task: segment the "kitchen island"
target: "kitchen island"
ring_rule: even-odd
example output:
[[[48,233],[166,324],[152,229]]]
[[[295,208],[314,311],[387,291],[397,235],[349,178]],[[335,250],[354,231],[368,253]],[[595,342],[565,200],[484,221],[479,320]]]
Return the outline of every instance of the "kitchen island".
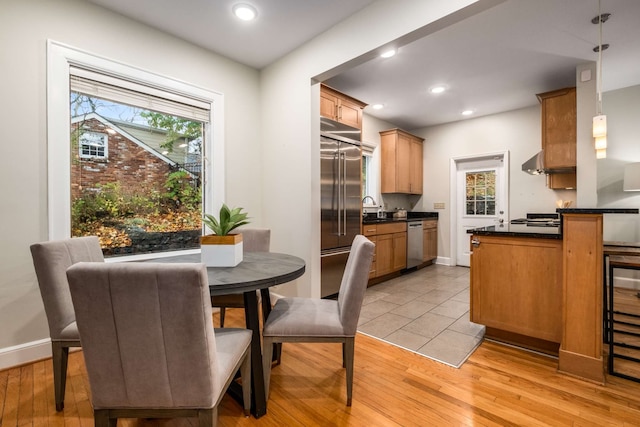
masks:
[[[487,326],[486,337],[557,355],[559,371],[598,382],[604,382],[604,364],[602,343],[603,281],[603,214],[637,214],[639,209],[558,209],[562,219],[559,227],[535,227],[511,224],[500,227],[488,227],[472,230],[471,281],[471,321]]]

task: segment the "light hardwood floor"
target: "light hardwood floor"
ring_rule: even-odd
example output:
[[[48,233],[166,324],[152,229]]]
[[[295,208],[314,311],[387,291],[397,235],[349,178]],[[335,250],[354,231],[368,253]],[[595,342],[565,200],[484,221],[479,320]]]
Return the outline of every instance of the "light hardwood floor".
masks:
[[[267,415],[259,419],[243,417],[240,405],[226,395],[219,411],[219,426],[461,426],[629,426],[640,425],[640,384],[615,377],[608,377],[606,385],[598,385],[556,373],[556,361],[550,358],[485,341],[459,370],[363,335],[357,335],[356,343],[353,407],[346,407],[345,372],[341,367],[340,344],[284,344],[282,364],[273,369]],[[58,426],[93,426],[93,420],[87,379],[81,352],[71,354],[64,412],[55,413],[51,364],[50,359],[0,372],[0,423],[1,427]],[[118,426],[196,426],[195,419],[180,420],[119,420]],[[242,311],[229,309],[227,326],[243,325]]]

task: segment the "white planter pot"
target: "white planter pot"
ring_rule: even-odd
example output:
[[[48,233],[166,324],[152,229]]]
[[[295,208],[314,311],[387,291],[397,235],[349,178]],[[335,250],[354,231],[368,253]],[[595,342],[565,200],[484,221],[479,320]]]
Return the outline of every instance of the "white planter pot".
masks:
[[[201,237],[201,261],[208,267],[236,267],[243,259],[243,249],[242,234],[233,234],[226,236],[209,235]]]

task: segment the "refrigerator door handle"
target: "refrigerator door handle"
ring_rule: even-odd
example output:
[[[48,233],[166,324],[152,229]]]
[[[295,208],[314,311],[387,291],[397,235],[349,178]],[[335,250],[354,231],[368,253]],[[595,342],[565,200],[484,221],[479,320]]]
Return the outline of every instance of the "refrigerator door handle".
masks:
[[[346,175],[347,167],[347,158],[346,153],[342,152],[341,154],[343,162],[342,175],[343,184],[342,201],[343,228],[342,233],[343,237],[347,235],[347,179]]]
[[[341,163],[340,161],[342,153],[339,150],[334,158],[337,160],[337,188],[338,192],[337,197],[337,236],[341,235],[342,226],[341,219],[341,203],[342,195],[340,179],[342,178]]]

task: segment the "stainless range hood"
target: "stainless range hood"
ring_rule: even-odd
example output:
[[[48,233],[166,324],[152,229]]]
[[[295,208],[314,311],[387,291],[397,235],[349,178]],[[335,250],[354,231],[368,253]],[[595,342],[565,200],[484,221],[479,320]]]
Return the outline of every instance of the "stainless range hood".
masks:
[[[534,175],[546,174],[561,173],[569,173],[577,171],[575,167],[557,168],[546,168],[544,158],[544,150],[542,150],[535,155],[524,163],[522,165],[522,170],[527,173]]]
[[[524,163],[522,165],[522,169],[523,171],[533,175],[537,175],[545,173],[544,166],[544,152],[540,151],[535,155]]]

